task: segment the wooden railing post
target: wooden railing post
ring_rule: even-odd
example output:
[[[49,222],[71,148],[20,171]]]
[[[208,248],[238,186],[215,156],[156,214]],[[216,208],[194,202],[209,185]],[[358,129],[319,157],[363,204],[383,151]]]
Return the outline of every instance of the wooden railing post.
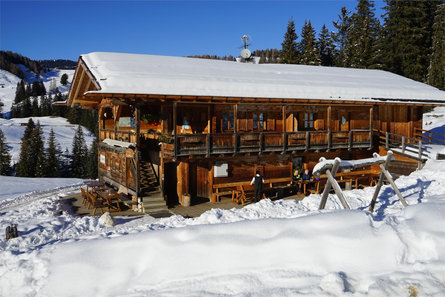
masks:
[[[284,132],[283,135],[283,149],[282,154],[285,154],[287,150],[288,137],[288,133],[286,132]]]
[[[206,156],[209,157],[211,153],[211,135],[209,132],[206,136]]]
[[[369,133],[369,150],[371,150],[373,146],[373,130],[371,129]]]
[[[420,170],[422,166],[422,142],[423,141],[419,140],[418,147],[418,169]]]
[[[327,136],[327,152],[329,152],[331,148],[332,144],[332,134],[330,130],[329,129]]]
[[[349,131],[348,144],[348,150],[351,150],[352,149],[353,137],[353,131],[351,130]]]
[[[258,137],[260,137],[259,148],[259,154],[261,155],[263,153],[264,143],[264,136],[263,132],[260,132],[260,136]]]
[[[236,154],[239,150],[239,135],[236,131],[234,134],[234,154]]]
[[[310,132],[308,131],[306,131],[306,146],[305,151],[308,151],[310,147]]]
[[[385,147],[388,151],[389,147],[389,133],[387,132],[385,132]]]
[[[402,153],[405,153],[405,140],[406,142],[405,136],[402,136],[402,140],[401,144],[402,148],[400,149],[402,149]]]

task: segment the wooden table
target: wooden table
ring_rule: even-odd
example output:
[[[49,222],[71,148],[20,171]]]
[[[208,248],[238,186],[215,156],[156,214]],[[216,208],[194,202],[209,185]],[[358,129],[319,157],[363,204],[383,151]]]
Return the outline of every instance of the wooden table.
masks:
[[[97,195],[101,198],[107,201],[108,207],[109,212],[112,212],[121,211],[120,207],[119,202],[123,197],[122,195],[113,190],[110,189],[106,190],[96,191]],[[115,205],[113,205],[113,201],[115,201]]]
[[[89,180],[91,181],[86,181],[83,183],[87,186],[86,187],[87,192],[89,192],[89,188],[92,188],[103,187],[106,185],[103,182],[95,180]]]

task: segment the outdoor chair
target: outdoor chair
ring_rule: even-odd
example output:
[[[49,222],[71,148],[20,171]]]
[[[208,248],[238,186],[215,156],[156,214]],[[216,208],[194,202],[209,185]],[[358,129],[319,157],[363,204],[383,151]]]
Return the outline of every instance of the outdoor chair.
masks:
[[[103,208],[107,206],[102,199],[99,198],[93,194],[87,192],[87,195],[89,200],[89,204],[88,209],[90,206],[91,205],[94,209],[92,215],[94,216],[98,208],[100,208],[102,214],[104,213]]]
[[[87,206],[86,205],[88,201],[88,199],[85,189],[81,188],[80,188],[82,196],[82,205],[83,205]]]

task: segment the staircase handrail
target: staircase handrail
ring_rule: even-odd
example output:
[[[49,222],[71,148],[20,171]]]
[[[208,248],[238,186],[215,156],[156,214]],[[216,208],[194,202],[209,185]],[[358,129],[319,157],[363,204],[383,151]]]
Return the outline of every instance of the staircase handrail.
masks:
[[[437,144],[437,143],[440,144],[445,145],[445,140],[438,138],[432,136],[432,135],[443,136],[445,137],[445,134],[439,133],[434,131],[422,129],[420,128],[415,128],[415,136],[419,139],[429,144]],[[437,142],[433,143],[433,139],[435,141]],[[427,135],[426,135],[422,133],[427,133]]]

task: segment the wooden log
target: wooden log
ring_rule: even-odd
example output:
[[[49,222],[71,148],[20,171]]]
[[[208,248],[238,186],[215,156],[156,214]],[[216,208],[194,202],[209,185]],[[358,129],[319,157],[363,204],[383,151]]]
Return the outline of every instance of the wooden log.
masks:
[[[407,203],[400,192],[398,188],[395,184],[392,178],[392,177],[387,170],[381,163],[380,165],[379,165],[382,170],[383,173],[388,181],[389,182],[396,193],[398,197],[401,202],[405,207],[409,205]]]
[[[373,212],[377,198],[381,189],[382,185],[383,185],[384,175],[383,171],[382,171],[379,176],[379,179],[377,183],[376,189],[373,195],[369,209],[370,212]],[[388,151],[387,154],[387,158],[383,167],[386,170],[388,168],[391,157],[393,153],[392,151]],[[376,153],[374,153],[375,158],[377,156],[379,155]]]
[[[326,173],[328,180],[328,181],[334,189],[334,190],[338,197],[341,203],[345,209],[350,209],[350,207],[347,202],[340,187],[333,174],[328,170],[327,169]]]
[[[332,186],[331,183],[327,183],[322,194],[322,197],[320,202],[319,209],[324,209],[327,201],[327,198]],[[341,160],[340,158],[336,158],[334,163],[332,167],[332,173],[334,176],[337,172],[338,171]],[[320,157],[320,162],[326,161],[326,160],[323,156],[321,159]]]

